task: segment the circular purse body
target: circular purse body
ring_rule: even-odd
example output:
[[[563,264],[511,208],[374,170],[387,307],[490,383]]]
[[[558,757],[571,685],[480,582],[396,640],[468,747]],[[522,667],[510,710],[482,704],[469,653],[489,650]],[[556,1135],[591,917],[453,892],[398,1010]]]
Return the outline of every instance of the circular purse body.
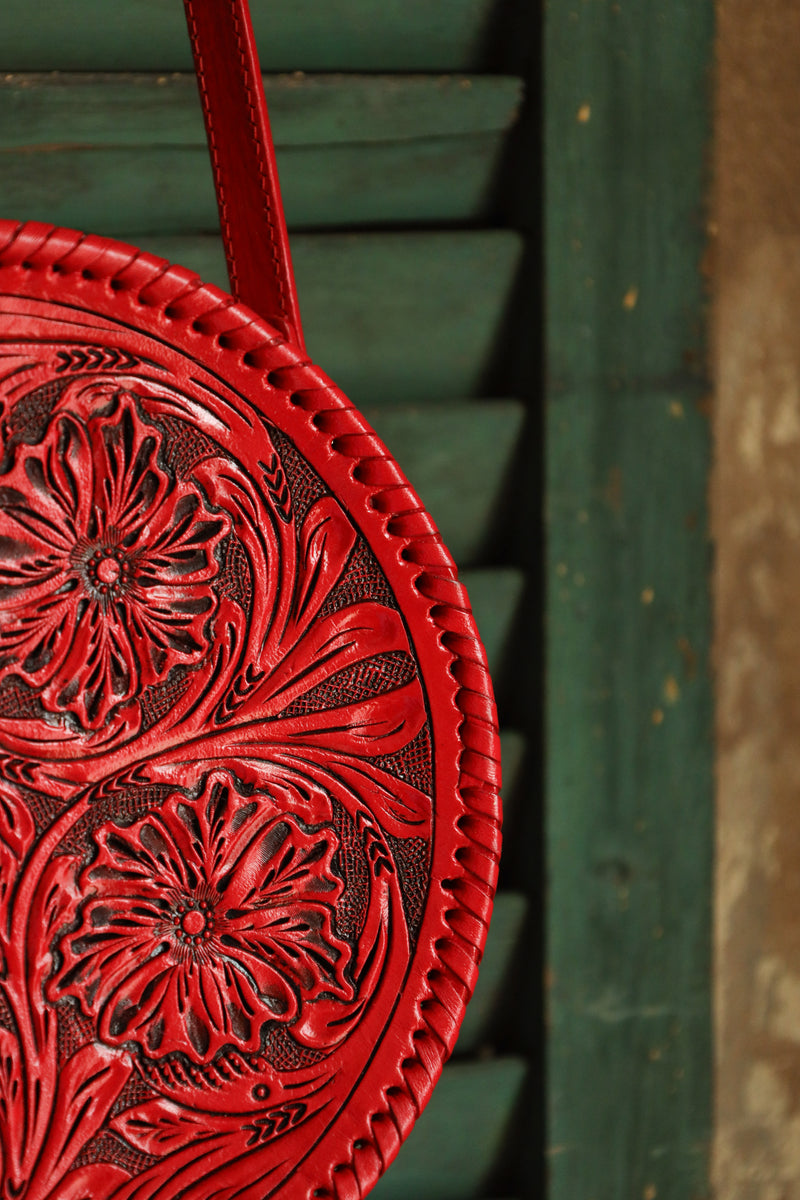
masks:
[[[243,1200],[364,1195],[392,1159],[435,1084],[471,993],[491,908],[499,845],[497,733],[490,684],[466,597],[433,524],[391,457],[351,404],[283,331],[181,268],[115,242],[40,225],[0,222],[0,1170],[3,1200]]]
[[[342,394],[264,321],[182,270],[113,242],[60,230],[0,223],[0,662],[0,1036],[6,1194],[40,1198],[359,1195],[390,1161],[434,1084],[472,987],[490,909],[498,852],[496,731],[488,677],[466,597],[430,520],[382,445]]]

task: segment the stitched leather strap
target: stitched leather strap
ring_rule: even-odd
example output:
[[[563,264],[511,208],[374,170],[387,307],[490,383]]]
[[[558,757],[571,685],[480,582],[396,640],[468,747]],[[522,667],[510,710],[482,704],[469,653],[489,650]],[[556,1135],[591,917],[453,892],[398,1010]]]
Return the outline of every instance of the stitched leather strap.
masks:
[[[296,292],[273,147],[256,46],[246,0],[184,0],[212,163],[231,290],[236,299],[242,301],[302,348],[303,344]]]

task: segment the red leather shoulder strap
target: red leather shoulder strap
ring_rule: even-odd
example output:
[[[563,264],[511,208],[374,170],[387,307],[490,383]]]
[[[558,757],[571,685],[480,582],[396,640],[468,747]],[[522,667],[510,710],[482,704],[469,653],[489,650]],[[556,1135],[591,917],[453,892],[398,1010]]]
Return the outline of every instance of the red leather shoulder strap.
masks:
[[[246,0],[184,0],[206,125],[232,293],[302,348],[303,344],[299,313],[273,146],[256,47]]]

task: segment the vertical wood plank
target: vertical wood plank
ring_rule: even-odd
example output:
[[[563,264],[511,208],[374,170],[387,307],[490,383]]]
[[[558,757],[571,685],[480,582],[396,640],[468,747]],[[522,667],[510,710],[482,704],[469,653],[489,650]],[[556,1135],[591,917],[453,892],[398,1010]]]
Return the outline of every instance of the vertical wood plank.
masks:
[[[712,11],[710,0],[593,0],[547,6],[545,36],[547,411],[547,694],[549,915],[547,921],[549,1000],[548,1101],[550,1200],[694,1200],[707,1194],[710,1066],[709,971],[712,805],[709,651],[709,549],[705,500],[709,459],[704,336],[703,231]]]

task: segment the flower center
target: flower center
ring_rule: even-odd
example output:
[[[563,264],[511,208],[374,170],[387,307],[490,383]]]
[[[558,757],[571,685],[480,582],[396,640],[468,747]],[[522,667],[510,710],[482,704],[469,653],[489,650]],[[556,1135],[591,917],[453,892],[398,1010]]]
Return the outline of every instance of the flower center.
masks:
[[[108,557],[100,560],[96,567],[96,574],[98,579],[104,584],[111,585],[117,582],[121,575],[122,571],[120,563],[114,558]]]
[[[172,912],[172,919],[177,939],[182,944],[191,947],[197,947],[211,939],[214,933],[215,925],[213,903],[207,898],[183,897]]]
[[[117,597],[126,591],[133,578],[133,564],[130,557],[122,547],[115,545],[95,545],[82,560],[82,572],[91,592],[110,599]]]
[[[206,927],[206,918],[204,913],[197,909],[191,909],[183,915],[181,922],[181,926],[184,932],[190,936],[196,936],[202,933]]]

